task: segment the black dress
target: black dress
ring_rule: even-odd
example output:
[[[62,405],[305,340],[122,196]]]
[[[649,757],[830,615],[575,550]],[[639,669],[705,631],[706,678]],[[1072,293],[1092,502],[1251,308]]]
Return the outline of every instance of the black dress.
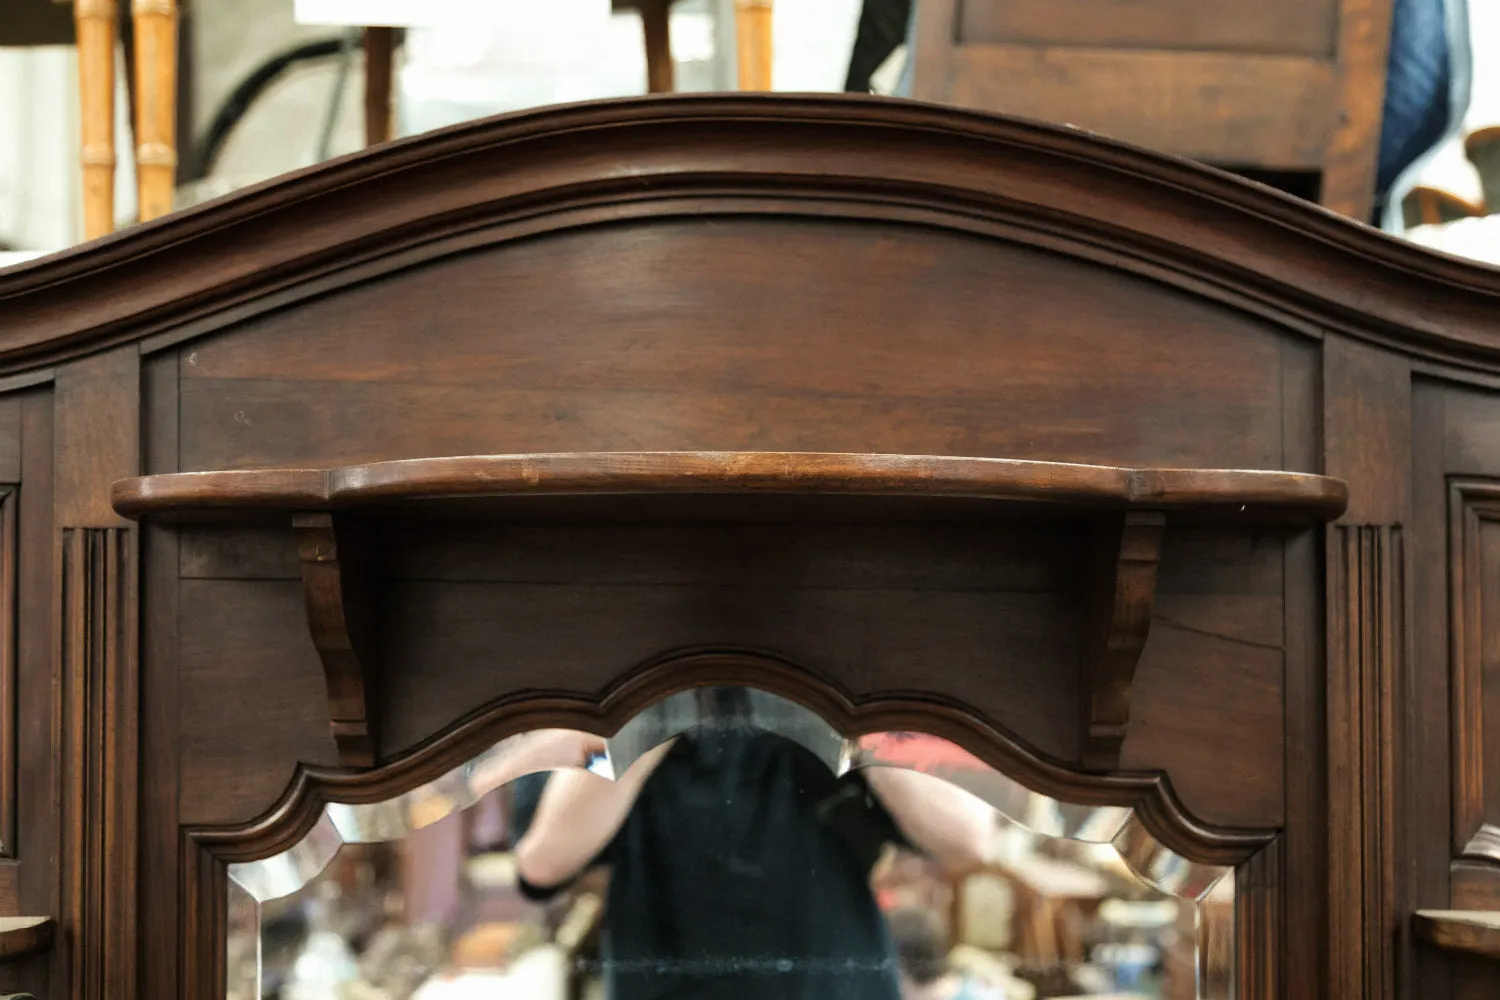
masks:
[[[680,738],[647,781],[626,821],[595,862],[611,869],[601,949],[608,1000],[746,1000],[775,997],[796,1000],[899,1000],[895,951],[868,882],[884,843],[902,843],[897,827],[857,773],[837,779],[822,762],[798,744],[766,731],[742,728],[691,731]],[[518,813],[528,821],[542,782],[531,780],[518,789]],[[523,885],[531,898],[546,898],[561,888]]]

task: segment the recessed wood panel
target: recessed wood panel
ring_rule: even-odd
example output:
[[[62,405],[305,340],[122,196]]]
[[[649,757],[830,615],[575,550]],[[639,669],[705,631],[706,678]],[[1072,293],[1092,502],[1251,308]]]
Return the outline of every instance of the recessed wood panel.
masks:
[[[180,815],[182,824],[242,821],[270,807],[287,787],[298,763],[333,764],[337,760],[327,721],[327,698],[321,665],[309,637],[300,586],[290,581],[184,581],[179,596]]]
[[[1500,480],[1458,480],[1450,485],[1450,577],[1454,764],[1453,845],[1456,856],[1492,868],[1500,878],[1500,583]]]
[[[1126,275],[1017,246],[905,226],[750,221],[728,218],[574,232],[447,260],[321,299],[183,349],[182,470],[349,462],[440,455],[565,450],[814,450],[969,455],[1209,467],[1279,468],[1279,334],[1262,323]]]

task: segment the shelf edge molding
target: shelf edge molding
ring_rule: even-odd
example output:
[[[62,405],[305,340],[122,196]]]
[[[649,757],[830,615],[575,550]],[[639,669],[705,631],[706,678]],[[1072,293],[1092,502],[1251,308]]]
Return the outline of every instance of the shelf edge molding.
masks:
[[[699,451],[695,452],[602,452],[421,458],[324,469],[267,469],[173,473],[120,480],[112,488],[113,508],[124,517],[139,518],[211,511],[344,510],[409,501],[482,496],[730,494],[817,494],[945,497],[1161,510],[1217,508],[1280,515],[1290,519],[1332,520],[1347,506],[1347,487],[1341,480],[1310,474],[1278,471],[1158,468],[1146,469],[995,458],[827,453]]]
[[[20,916],[0,918],[0,963],[13,961],[48,950],[54,942],[55,921],[49,917],[34,917]]]
[[[1413,928],[1417,937],[1443,950],[1458,952],[1500,961],[1500,911],[1444,910],[1417,910],[1413,918]]]

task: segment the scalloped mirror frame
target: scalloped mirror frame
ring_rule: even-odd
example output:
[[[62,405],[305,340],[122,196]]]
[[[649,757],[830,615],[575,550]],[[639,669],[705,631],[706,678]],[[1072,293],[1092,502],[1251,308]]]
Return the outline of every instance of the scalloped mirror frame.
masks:
[[[573,729],[610,737],[655,703],[694,688],[730,686],[756,689],[802,706],[847,738],[893,731],[920,732],[948,741],[1032,792],[1072,805],[1129,808],[1130,814],[1114,841],[1123,858],[1136,872],[1151,872],[1150,855],[1163,849],[1193,863],[1235,868],[1236,995],[1243,1000],[1259,1000],[1277,995],[1280,939],[1281,851],[1278,831],[1230,829],[1203,823],[1183,808],[1164,773],[1085,773],[1048,758],[961,705],[917,692],[891,692],[857,702],[813,672],[768,651],[732,650],[681,650],[629,672],[619,683],[597,696],[541,692],[517,693],[470,715],[405,756],[377,769],[358,771],[299,766],[280,801],[262,817],[239,826],[185,828],[185,906],[181,953],[188,997],[218,1000],[222,997],[230,865],[266,859],[294,847],[327,817],[328,805],[375,805],[442,778],[507,738],[538,729]]]

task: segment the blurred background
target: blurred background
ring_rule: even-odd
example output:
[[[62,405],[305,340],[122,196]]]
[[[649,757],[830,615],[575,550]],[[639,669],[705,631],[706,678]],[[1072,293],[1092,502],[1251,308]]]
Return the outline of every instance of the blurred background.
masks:
[[[1231,169],[1446,252],[1500,262],[1500,0],[1384,0],[1360,38],[1341,18],[1355,6],[1341,0],[1143,0],[1125,5],[1115,0],[657,0],[426,0],[192,0],[174,7],[177,47],[171,70],[175,172],[169,204],[178,209],[367,145],[368,65],[390,69],[388,136],[406,136],[485,115],[562,102],[672,90],[872,91],[907,95],[1072,124]],[[136,65],[130,2],[0,0],[0,253],[33,255],[62,249],[84,239],[80,69],[75,24],[108,6],[117,18],[112,69],[115,161],[111,222],[121,228],[140,219],[132,121],[138,90],[155,85],[152,68]],[[642,14],[664,20],[670,65],[649,68],[650,33]],[[766,27],[765,51],[746,52],[743,25],[750,6]],[[1332,178],[1351,161],[1371,179],[1341,194]],[[940,41],[921,66],[909,42],[923,31]],[[769,79],[746,88],[746,59],[764,60]],[[369,49],[370,25],[380,25],[382,49]]]

